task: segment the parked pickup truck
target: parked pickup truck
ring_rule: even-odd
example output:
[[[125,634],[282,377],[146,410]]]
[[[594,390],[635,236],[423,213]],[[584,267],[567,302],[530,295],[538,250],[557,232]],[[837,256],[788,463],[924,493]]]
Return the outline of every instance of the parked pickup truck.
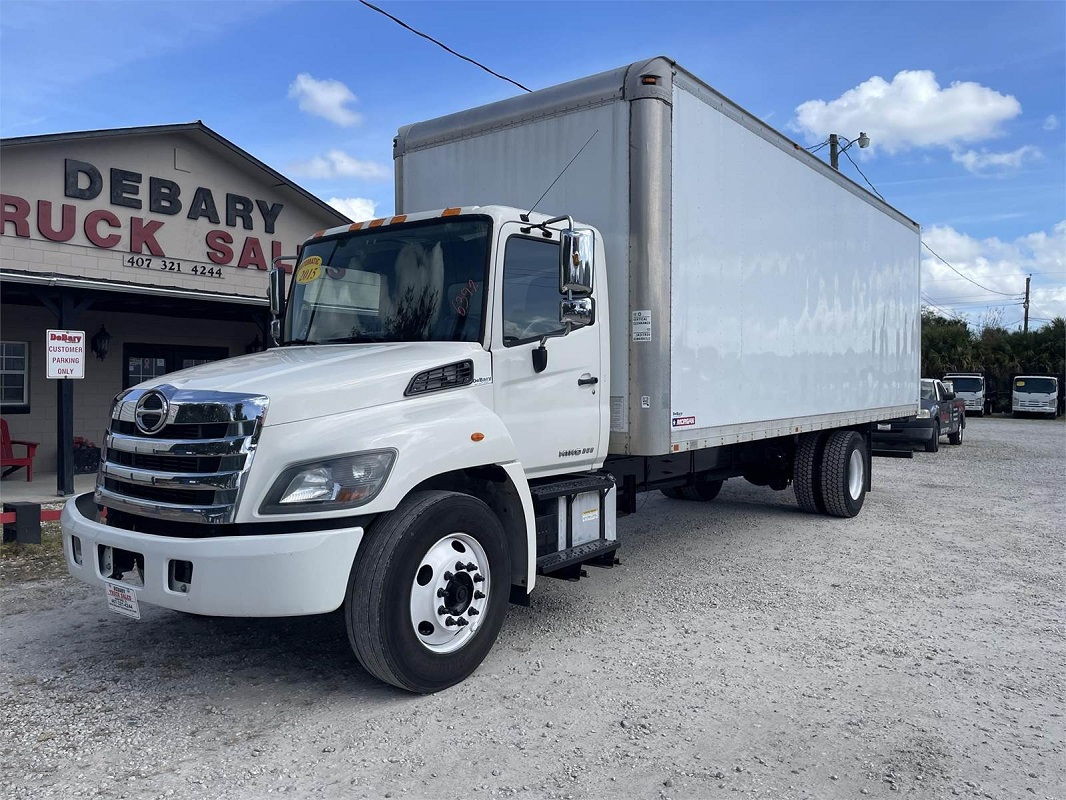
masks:
[[[877,424],[874,439],[874,444],[923,444],[926,452],[938,452],[940,437],[946,434],[951,445],[961,445],[965,426],[965,401],[960,398],[940,380],[921,379],[920,409],[915,417]]]

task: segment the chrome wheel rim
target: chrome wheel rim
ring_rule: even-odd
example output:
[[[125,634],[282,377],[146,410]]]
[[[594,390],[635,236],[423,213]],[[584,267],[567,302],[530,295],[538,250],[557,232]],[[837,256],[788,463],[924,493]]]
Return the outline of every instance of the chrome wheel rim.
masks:
[[[416,637],[424,647],[436,653],[451,653],[463,647],[476,633],[484,621],[491,589],[491,579],[487,555],[479,542],[467,534],[458,532],[444,536],[431,546],[420,561],[412,580],[410,600],[410,619]]]
[[[848,471],[848,487],[850,496],[854,500],[858,500],[862,492],[864,481],[864,459],[861,450],[857,449],[852,452],[849,460]]]

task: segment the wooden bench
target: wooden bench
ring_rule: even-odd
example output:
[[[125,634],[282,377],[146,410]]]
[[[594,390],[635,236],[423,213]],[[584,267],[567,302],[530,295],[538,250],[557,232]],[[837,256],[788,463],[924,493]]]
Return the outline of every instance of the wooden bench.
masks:
[[[1,477],[5,477],[21,467],[26,467],[26,482],[33,482],[33,463],[39,443],[20,440],[11,440],[7,422],[0,417],[0,466],[3,470]],[[15,457],[13,445],[22,445],[25,449],[27,454],[23,457]]]

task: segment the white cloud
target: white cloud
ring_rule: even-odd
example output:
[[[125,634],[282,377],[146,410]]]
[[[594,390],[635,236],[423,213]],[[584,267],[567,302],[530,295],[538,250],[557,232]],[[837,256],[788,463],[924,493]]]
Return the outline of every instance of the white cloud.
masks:
[[[952,152],[952,161],[961,164],[970,172],[977,175],[1001,174],[1019,169],[1023,164],[1038,160],[1043,156],[1038,147],[1030,145],[1025,145],[1012,151],[1006,152],[993,152],[983,149],[979,152],[975,150],[962,151],[956,150]]]
[[[357,98],[344,83],[333,79],[317,80],[307,73],[300,73],[290,85],[288,93],[289,98],[298,100],[299,108],[307,113],[322,117],[338,125],[347,127],[359,123],[362,119],[361,115],[349,108],[347,104],[356,102]]]
[[[1007,325],[1022,317],[1020,298],[1024,291],[1026,274],[1034,273],[1031,291],[1030,317],[1047,319],[1066,315],[1066,283],[1059,279],[1066,270],[1066,220],[1062,220],[1049,231],[1038,231],[1007,242],[996,238],[978,239],[960,232],[949,226],[933,226],[923,231],[923,238],[930,247],[964,274],[991,290],[1007,293],[1007,296],[986,291],[963,279],[923,248],[922,261],[923,292],[935,303],[955,310],[961,314],[980,314],[984,309],[975,304],[984,303],[1007,308]],[[951,304],[962,298],[966,299],[962,305]]]
[[[375,218],[377,203],[371,199],[358,197],[341,198],[333,197],[326,202],[331,206],[354,221],[363,221]]]
[[[312,178],[327,179],[341,177],[351,177],[363,179],[384,179],[390,177],[392,173],[386,166],[377,162],[358,159],[339,149],[333,149],[322,155],[306,160],[292,163],[288,170],[295,176]]]
[[[973,82],[955,82],[945,89],[940,86],[933,72],[928,70],[903,70],[890,81],[878,76],[872,77],[833,100],[810,100],[796,107],[795,127],[816,141],[821,141],[832,131],[854,137],[860,130],[868,132],[874,147],[880,147],[891,153],[915,147],[949,146],[986,140],[1000,135],[1000,124],[1022,113],[1018,99]]]
[[[1060,125],[1058,118],[1053,114],[1046,116],[1042,126],[1043,130],[1048,131],[1056,130]]]

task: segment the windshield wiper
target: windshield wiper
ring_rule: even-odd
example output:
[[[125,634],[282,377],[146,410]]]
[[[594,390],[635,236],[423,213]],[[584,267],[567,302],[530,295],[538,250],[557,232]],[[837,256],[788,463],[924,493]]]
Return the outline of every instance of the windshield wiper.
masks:
[[[380,343],[390,341],[383,337],[379,337],[364,335],[353,336],[330,339],[319,342],[317,344],[359,343]]]

